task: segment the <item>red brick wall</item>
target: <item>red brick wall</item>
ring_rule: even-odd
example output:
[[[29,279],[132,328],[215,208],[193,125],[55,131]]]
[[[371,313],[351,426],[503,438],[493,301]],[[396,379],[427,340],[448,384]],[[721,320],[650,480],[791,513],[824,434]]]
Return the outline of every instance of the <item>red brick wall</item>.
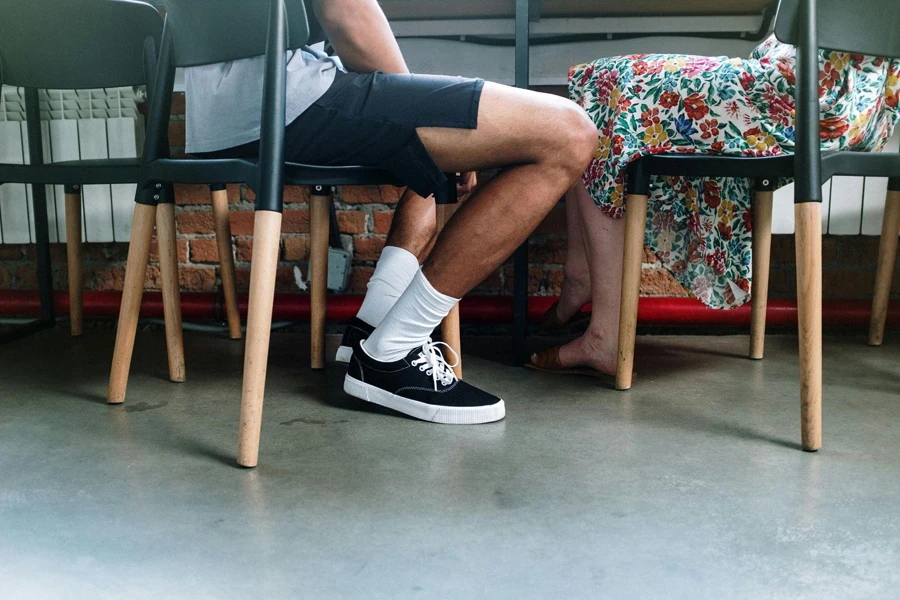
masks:
[[[372,187],[339,189],[335,195],[342,241],[354,257],[349,291],[362,293],[385,241],[393,208],[400,193],[394,187]],[[218,261],[208,187],[186,185],[176,187],[179,262],[182,288],[186,291],[211,291],[219,288]],[[869,298],[873,285],[878,238],[858,236],[826,236],[823,245],[825,298]],[[564,205],[557,206],[531,238],[530,293],[538,295],[558,295],[566,249]],[[309,236],[308,196],[305,189],[286,188],[284,222],[277,287],[279,291],[302,293],[295,282],[293,267],[298,266],[306,280]],[[230,213],[239,290],[247,290],[252,252],[253,193],[244,186],[229,186]],[[85,244],[86,288],[96,290],[121,290],[128,245],[122,243]],[[35,289],[34,246],[0,244],[0,289]],[[795,294],[794,249],[792,236],[776,235],[773,240],[773,254],[770,289],[772,297],[790,297]],[[685,292],[648,252],[645,257],[642,287],[643,295],[686,296]],[[510,294],[512,289],[512,266],[505,265],[486,279],[473,293],[482,294]],[[52,248],[54,283],[59,290],[66,287],[65,245],[55,243]],[[148,289],[159,289],[159,270],[154,246],[146,283]],[[894,278],[894,292],[900,297],[900,275]]]
[[[343,244],[355,256],[349,291],[362,293],[385,241],[393,210],[401,192],[397,188],[369,186],[336,190],[337,212]],[[208,187],[199,185],[178,185],[176,189],[176,211],[181,284],[184,291],[211,291],[219,288],[218,261]],[[871,296],[878,239],[870,237],[827,237],[824,242],[825,298],[867,298]],[[529,273],[529,292],[538,295],[557,295],[562,281],[566,250],[564,206],[556,207],[531,238],[531,265]],[[297,265],[306,281],[309,238],[308,194],[305,188],[289,187],[285,189],[285,210],[277,290],[302,293],[295,281],[293,270]],[[244,186],[232,185],[229,189],[230,213],[239,290],[246,290],[249,280],[249,266],[252,253],[253,192]],[[96,290],[121,290],[128,246],[121,243],[86,244],[86,288]],[[35,289],[34,248],[29,246],[0,245],[0,289]],[[792,236],[774,236],[771,283],[771,296],[787,297],[795,295]],[[647,253],[641,286],[643,295],[685,296],[687,292]],[[505,265],[486,279],[473,293],[484,294],[510,294],[513,286],[511,265]],[[174,155],[183,154],[184,139],[183,94],[176,94],[169,134]],[[52,254],[55,286],[63,290],[66,285],[65,249],[63,245],[54,245]],[[154,248],[146,282],[148,289],[159,289],[159,272]],[[895,277],[895,291],[900,294],[900,277]],[[551,89],[557,93],[564,93],[563,89]]]

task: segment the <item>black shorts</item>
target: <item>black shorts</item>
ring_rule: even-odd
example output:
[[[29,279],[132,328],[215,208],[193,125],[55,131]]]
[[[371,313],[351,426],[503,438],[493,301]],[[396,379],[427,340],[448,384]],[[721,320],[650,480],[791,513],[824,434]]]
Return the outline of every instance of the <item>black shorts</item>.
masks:
[[[390,171],[423,198],[429,196],[447,182],[446,177],[434,162],[415,131],[418,126],[476,129],[479,103],[484,81],[460,77],[371,73],[361,74],[338,71],[331,87],[323,96],[285,128],[285,161],[330,166],[360,165],[377,167]],[[246,158],[258,156],[259,142],[255,142],[203,155],[209,158],[233,157]]]

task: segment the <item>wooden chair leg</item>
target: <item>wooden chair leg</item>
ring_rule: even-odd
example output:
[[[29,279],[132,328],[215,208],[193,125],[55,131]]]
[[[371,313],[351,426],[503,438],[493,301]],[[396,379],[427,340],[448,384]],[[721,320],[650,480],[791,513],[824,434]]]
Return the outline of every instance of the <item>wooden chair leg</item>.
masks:
[[[460,328],[459,305],[457,304],[445,318],[441,325],[441,329],[443,341],[449,345],[456,352],[459,357],[459,361],[457,365],[453,370],[458,379],[462,379],[462,357]],[[450,205],[442,204],[436,206],[436,219],[438,231],[442,231],[451,215]]]
[[[69,297],[70,321],[71,336],[80,336],[83,331],[83,279],[84,275],[82,235],[82,211],[80,186],[65,186],[65,211],[67,242],[67,258]]]
[[[640,289],[642,256],[643,256],[645,226],[648,208],[648,196],[631,194],[627,197],[626,204],[625,244],[623,261],[622,290],[620,309],[620,321],[618,339],[616,386],[617,390],[626,390],[631,387],[632,381],[638,305]]]
[[[453,369],[454,373],[458,379],[462,379],[462,359],[460,329],[459,304],[457,303],[442,322],[441,329],[443,341],[451,347],[457,353],[459,360],[457,364]],[[447,357],[449,361],[452,357]]]
[[[124,402],[139,315],[145,275],[148,262],[156,212],[156,205],[136,204],[128,253],[124,284],[107,398],[107,403],[116,404]]]
[[[878,346],[882,344],[894,268],[896,260],[897,249],[900,232],[900,191],[890,190],[887,194],[883,218],[883,222],[878,255],[875,286],[868,341],[869,345]]]
[[[175,205],[171,203],[162,203],[157,206],[157,235],[165,324],[170,380],[174,382],[184,382],[186,377],[184,356],[182,323],[175,220]]]
[[[753,261],[752,266],[752,304],[749,358],[757,360],[763,358],[765,339],[767,300],[770,270],[773,200],[773,191],[757,191],[754,198],[752,210],[753,227],[752,238]]]
[[[795,204],[796,250],[800,367],[801,423],[802,448],[807,451],[816,451],[822,446],[822,249],[821,204],[817,202]]]
[[[327,278],[330,222],[329,217],[331,197],[330,188],[323,186],[313,186],[310,198],[310,251],[309,274],[311,305],[311,369],[325,369],[325,342],[327,295]]]
[[[232,238],[229,217],[227,190],[223,189],[211,189],[214,222],[223,292],[230,338],[236,340],[241,339],[242,335],[240,315],[236,289],[234,257],[232,250]]]
[[[253,467],[257,465],[266,374],[282,220],[282,213],[273,211],[258,210],[255,214],[254,235],[254,250],[251,262],[250,288],[239,430],[238,463],[246,467]]]

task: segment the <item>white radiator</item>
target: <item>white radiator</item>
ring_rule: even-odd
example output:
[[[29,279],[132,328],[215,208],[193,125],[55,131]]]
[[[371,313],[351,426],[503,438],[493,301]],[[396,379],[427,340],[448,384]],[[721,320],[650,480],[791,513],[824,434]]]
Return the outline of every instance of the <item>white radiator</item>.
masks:
[[[44,160],[50,162],[84,159],[139,157],[143,142],[143,119],[137,111],[134,91],[130,87],[92,90],[40,90],[39,98]],[[135,189],[135,184],[85,185],[82,191],[83,239],[88,242],[128,242],[130,235]],[[27,163],[29,154],[22,89],[4,86],[0,92],[0,163]],[[19,184],[5,184],[0,187],[0,243],[11,244],[31,243],[35,241],[30,186]],[[51,242],[66,242],[64,186],[47,186],[48,216]]]
[[[823,231],[835,235],[865,235],[876,236],[880,235],[887,188],[887,178],[836,176],[823,186],[823,204],[822,209]],[[793,233],[794,229],[793,184],[777,190],[774,195],[773,222],[773,233]],[[883,151],[888,152],[900,152],[900,128],[899,126]]]

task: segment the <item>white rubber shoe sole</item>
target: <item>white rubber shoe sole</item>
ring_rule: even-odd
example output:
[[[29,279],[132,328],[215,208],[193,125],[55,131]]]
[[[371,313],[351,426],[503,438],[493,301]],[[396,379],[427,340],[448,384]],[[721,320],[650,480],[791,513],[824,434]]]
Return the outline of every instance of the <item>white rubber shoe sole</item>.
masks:
[[[338,363],[350,364],[349,363],[352,357],[353,351],[351,347],[342,345],[338,349],[334,360]]]
[[[349,375],[345,375],[344,388],[345,392],[359,399],[386,407],[421,420],[437,423],[466,425],[487,423],[502,420],[505,416],[505,405],[502,400],[490,406],[474,407],[463,407],[437,406],[420,402],[391,393],[356,379]]]

